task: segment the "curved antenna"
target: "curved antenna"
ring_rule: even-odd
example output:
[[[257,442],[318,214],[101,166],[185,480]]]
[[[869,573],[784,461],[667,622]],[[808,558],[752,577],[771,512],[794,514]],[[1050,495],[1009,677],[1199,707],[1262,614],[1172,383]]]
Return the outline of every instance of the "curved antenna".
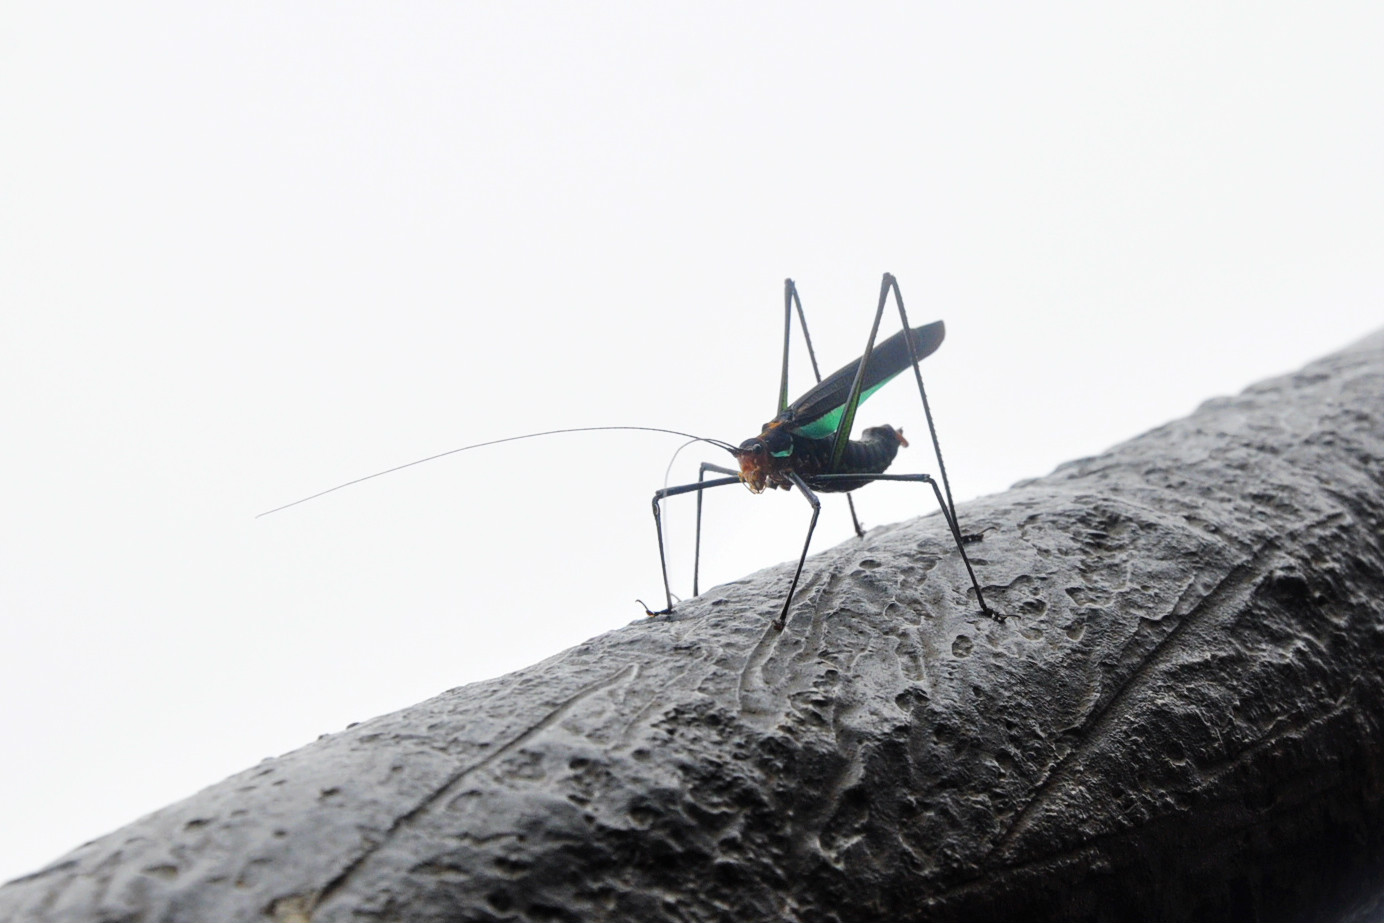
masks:
[[[587,427],[565,428],[502,438],[473,444],[438,453],[357,478],[258,514],[254,518],[260,518],[321,497],[333,492],[379,477],[465,451],[510,442],[558,434],[603,431],[638,431],[664,433],[682,436],[695,441],[705,442],[724,449],[734,455],[737,448],[725,442],[669,429],[639,426],[593,426]]]
[[[682,451],[697,442],[702,440],[694,437],[688,442],[682,444],[674,451],[665,470],[665,475],[663,483],[664,488],[668,488],[671,477],[671,472],[678,456]]]
[[[666,467],[662,487],[666,490],[669,486],[671,478],[671,473],[677,458],[683,450],[695,444],[701,440],[693,439],[679,445],[672,454]],[[667,529],[667,522],[671,517],[665,514],[659,524],[660,532],[660,541],[666,541]]]

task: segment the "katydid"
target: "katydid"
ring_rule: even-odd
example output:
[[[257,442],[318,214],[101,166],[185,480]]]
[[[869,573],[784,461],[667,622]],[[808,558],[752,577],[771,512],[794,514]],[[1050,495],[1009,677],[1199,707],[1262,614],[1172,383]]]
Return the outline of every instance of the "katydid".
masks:
[[[812,506],[812,514],[797,566],[774,628],[782,631],[804,566],[821,507],[816,493],[847,493],[872,482],[885,480],[924,483],[931,487],[967,571],[982,613],[998,620],[1003,618],[987,606],[965,548],[918,362],[939,348],[946,332],[941,320],[910,329],[897,281],[888,272],[883,276],[877,308],[863,355],[823,380],[818,369],[800,298],[793,280],[785,280],[784,346],[777,416],[763,426],[761,434],[738,445],[663,428],[638,426],[595,426],[566,428],[497,439],[456,448],[357,478],[259,514],[265,516],[362,482],[468,450],[536,437],[567,433],[620,430],[667,433],[714,445],[733,455],[739,470],[703,461],[697,482],[656,490],[652,501],[667,608],[645,612],[652,617],[673,612],[660,504],[669,497],[697,492],[696,543],[694,555],[693,594],[698,595],[703,490],[743,482],[754,494],[769,489],[798,489]],[[849,436],[859,404],[911,365],[914,372],[939,466],[942,486],[928,474],[885,474],[900,448],[908,445],[901,430],[888,425],[865,429],[857,441]],[[791,405],[787,398],[790,332],[795,308],[818,383]],[[904,329],[876,345],[879,327],[891,292]],[[851,502],[851,515],[858,537],[864,534]],[[723,475],[708,480],[707,472]]]
[[[910,329],[898,283],[888,272],[882,278],[878,305],[862,357],[821,380],[794,280],[785,280],[783,357],[777,417],[764,424],[761,434],[729,450],[738,462],[738,470],[703,462],[697,482],[656,490],[652,503],[667,605],[662,611],[645,610],[651,616],[669,614],[673,609],[659,504],[669,497],[696,491],[698,498],[693,593],[697,596],[703,490],[743,482],[754,494],[769,489],[798,489],[812,506],[812,514],[797,566],[774,628],[782,631],[803,569],[820,511],[819,491],[848,493],[876,480],[923,482],[931,487],[966,568],[983,615],[1002,618],[987,606],[964,545],[918,363],[940,346],[946,330],[941,320]],[[849,438],[859,404],[910,365],[914,371],[947,496],[929,474],[885,474],[900,448],[908,445],[901,430],[888,425],[865,429],[858,441]],[[795,306],[818,384],[790,405],[786,399],[790,335]],[[879,327],[891,292],[904,329],[876,346]],[[851,514],[858,536],[864,535],[851,503]],[[725,476],[706,480],[707,471]]]

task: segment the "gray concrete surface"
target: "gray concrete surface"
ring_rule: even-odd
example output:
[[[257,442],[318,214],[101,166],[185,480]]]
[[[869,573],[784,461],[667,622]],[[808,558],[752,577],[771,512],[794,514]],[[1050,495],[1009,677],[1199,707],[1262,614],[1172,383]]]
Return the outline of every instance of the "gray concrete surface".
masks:
[[[1384,333],[1295,373],[1256,386],[1113,449],[960,508],[987,601],[1009,616],[1002,624],[982,618],[939,515],[881,528],[811,558],[785,631],[770,629],[792,570],[788,563],[707,592],[671,616],[628,625],[504,678],[460,688],[266,761],[0,888],[0,920],[11,921],[712,921],[1374,919],[1384,902]]]

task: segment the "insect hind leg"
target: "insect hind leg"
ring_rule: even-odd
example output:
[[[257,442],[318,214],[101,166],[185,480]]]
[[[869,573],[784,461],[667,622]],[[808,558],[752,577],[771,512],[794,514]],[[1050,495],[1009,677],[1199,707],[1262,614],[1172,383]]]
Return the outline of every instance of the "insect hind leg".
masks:
[[[782,413],[788,404],[788,375],[792,320],[795,311],[807,350],[815,381],[820,384],[822,378],[810,335],[801,299],[794,282],[791,278],[786,278],[784,286],[784,338],[778,412]],[[864,531],[857,514],[851,494],[847,492],[846,497],[852,521],[857,537],[864,538]]]
[[[936,479],[927,474],[895,474],[884,473],[865,475],[819,475],[813,479],[818,482],[850,478],[858,479],[863,478],[873,481],[903,481],[929,484],[931,487],[965,567],[983,614],[998,622],[1004,622],[1005,616],[987,605],[973,567],[965,550],[965,546],[979,540],[980,536],[963,536],[956,518],[943,495]]]
[[[936,429],[921,374],[920,363],[912,338],[906,338],[912,366],[933,444],[946,501],[945,508],[954,527],[957,518],[953,499]],[[896,279],[892,274],[885,272],[882,279],[879,306],[879,312],[883,311],[888,295],[892,291],[904,331],[909,329],[909,324],[901,293]],[[876,324],[880,321],[877,315]]]

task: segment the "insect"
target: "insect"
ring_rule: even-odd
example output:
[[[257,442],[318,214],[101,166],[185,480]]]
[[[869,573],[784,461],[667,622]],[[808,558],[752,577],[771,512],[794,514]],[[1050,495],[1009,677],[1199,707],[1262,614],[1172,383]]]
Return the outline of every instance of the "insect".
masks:
[[[663,535],[661,503],[671,497],[692,492],[697,494],[693,595],[698,595],[703,491],[741,482],[757,495],[767,489],[797,489],[810,503],[812,512],[799,560],[774,629],[783,630],[806,559],[821,508],[817,493],[847,493],[877,480],[908,481],[930,485],[964,563],[982,613],[1000,621],[1001,617],[987,606],[973,568],[966,553],[942,459],[940,446],[918,364],[940,346],[946,331],[941,320],[910,329],[897,280],[885,272],[873,321],[863,355],[822,380],[794,280],[785,279],[783,356],[777,416],[764,425],[760,434],[729,450],[738,462],[738,470],[703,461],[697,482],[656,490],[652,502],[667,608],[646,613],[651,616],[670,614],[674,610]],[[849,438],[859,404],[907,368],[913,367],[946,494],[930,474],[885,474],[901,447],[909,446],[901,430],[888,425],[864,429],[859,440]],[[795,307],[818,384],[790,404],[787,398],[790,335]],[[891,292],[904,329],[876,346],[879,327]],[[849,507],[857,536],[864,536],[852,502]],[[707,480],[708,471],[724,476]]]
[[[812,514],[796,569],[774,628],[784,629],[820,513],[819,493],[846,493],[857,536],[864,536],[849,493],[876,480],[905,481],[930,485],[966,568],[982,613],[998,620],[1003,618],[986,605],[960,530],[933,420],[917,363],[940,347],[946,331],[941,320],[910,329],[897,281],[888,272],[883,276],[877,308],[863,356],[822,380],[795,282],[785,279],[784,345],[777,416],[764,425],[760,434],[737,445],[664,428],[639,426],[591,426],[559,429],[502,438],[456,448],[357,478],[258,514],[261,518],[359,483],[465,451],[515,441],[566,433],[626,430],[674,434],[716,446],[728,452],[738,463],[737,470],[703,461],[697,482],[656,490],[652,503],[667,607],[655,612],[642,603],[648,616],[668,615],[674,610],[663,531],[661,503],[672,497],[693,492],[697,494],[696,531],[692,594],[698,595],[703,491],[741,482],[757,495],[767,489],[798,489],[812,506]],[[849,438],[859,404],[908,368],[913,368],[942,478],[942,486],[929,474],[886,474],[899,449],[908,445],[901,430],[888,425],[864,429],[859,440]],[[790,335],[795,308],[818,383],[790,405],[787,398]],[[904,329],[876,345],[877,333],[891,292]],[[707,480],[708,471],[722,476]]]

